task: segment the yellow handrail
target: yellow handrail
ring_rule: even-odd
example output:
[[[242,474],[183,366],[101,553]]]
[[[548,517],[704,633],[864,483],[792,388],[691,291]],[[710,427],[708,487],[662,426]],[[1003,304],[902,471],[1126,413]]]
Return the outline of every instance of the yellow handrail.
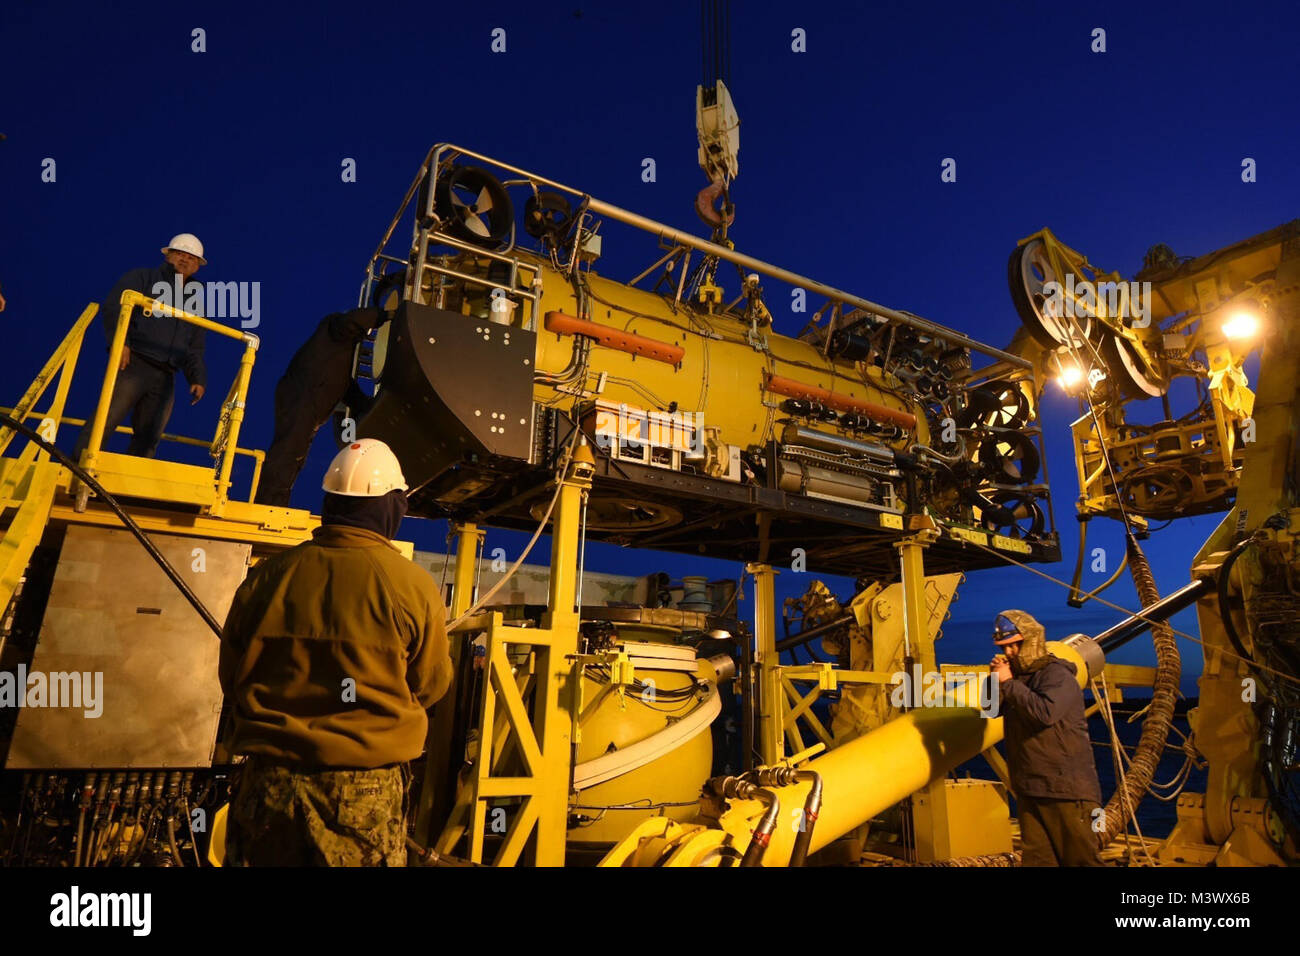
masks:
[[[119,371],[131,314],[136,306],[142,307],[146,313],[170,316],[210,332],[244,342],[245,347],[232,391],[226,404],[229,409],[228,420],[219,415],[217,430],[210,447],[221,454],[216,490],[218,503],[227,497],[234,454],[227,449],[237,449],[238,436],[242,424],[251,370],[260,341],[256,335],[231,328],[166,304],[133,290],[127,290],[122,294],[118,321],[110,347],[108,361],[99,401],[94,416],[90,438],[82,460],[86,468],[93,468],[96,454],[101,450],[111,397]],[[222,434],[223,425],[225,429],[224,441]]]
[[[51,417],[57,419],[61,416],[72,377],[86,329],[98,311],[98,305],[92,302],[86,308],[15,406],[14,412],[19,419],[35,417]],[[56,394],[46,415],[38,415],[31,411],[44,394],[56,373],[60,373]],[[11,428],[0,426],[0,455],[6,450],[15,434]]]
[[[49,414],[36,411],[29,411],[21,416],[17,414],[18,409],[0,407],[0,412],[22,420],[35,419],[52,419],[59,426],[67,425],[77,427],[85,426],[87,420],[69,416],[60,416],[56,418]],[[235,447],[232,451],[233,456],[243,455],[252,458],[254,462],[254,470],[248,499],[250,503],[254,499],[260,478],[260,473],[266,454],[262,449]],[[206,440],[164,432],[160,437],[160,441],[211,449],[212,443]],[[120,425],[115,430],[115,434],[134,435],[134,431],[130,426]]]

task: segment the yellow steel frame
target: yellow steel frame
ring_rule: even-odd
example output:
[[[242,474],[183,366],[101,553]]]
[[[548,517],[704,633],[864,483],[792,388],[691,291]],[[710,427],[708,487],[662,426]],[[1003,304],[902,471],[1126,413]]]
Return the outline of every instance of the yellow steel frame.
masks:
[[[142,509],[141,523],[147,530],[229,537],[280,545],[307,537],[317,522],[304,512],[252,506],[264,456],[261,451],[239,448],[237,440],[258,340],[253,336],[157,303],[136,292],[126,292],[121,299],[119,322],[109,353],[108,366],[83,463],[92,469],[98,463],[99,478],[108,490],[174,501],[186,501],[206,506],[198,515]],[[135,305],[152,308],[221,335],[242,340],[246,346],[235,381],[226,400],[215,438],[210,443],[166,434],[165,440],[208,447],[221,462],[216,470],[110,454],[101,450],[108,406],[124,346],[130,315]],[[106,509],[89,503],[75,509],[63,506],[61,495],[71,495],[69,474],[34,443],[28,442],[17,456],[4,455],[18,432],[10,426],[0,426],[0,518],[5,521],[0,543],[0,612],[8,605],[51,519],[120,526],[120,520]],[[36,430],[51,442],[63,425],[85,425],[83,420],[63,415],[87,328],[98,313],[99,305],[92,303],[85,308],[13,408],[5,410],[14,420],[39,422]],[[254,468],[248,503],[227,500],[234,456],[251,456]],[[49,406],[42,411],[36,408],[57,379]],[[224,514],[231,519],[225,524],[214,519]]]
[[[823,752],[837,748],[836,739],[810,709],[822,695],[843,686],[894,683],[895,675],[884,670],[848,670],[826,663],[788,667],[778,664],[772,618],[772,570],[764,565],[751,565],[746,569],[756,577],[755,658],[764,699],[759,716],[759,751],[766,765],[798,765]],[[930,604],[924,565],[924,551],[939,535],[939,530],[924,521],[915,522],[912,535],[895,543],[901,568],[902,634],[915,665],[925,673],[980,674],[987,668],[958,665],[938,666],[935,642],[941,622]],[[942,774],[912,796],[913,833],[918,861],[941,860],[951,855],[952,834],[959,821],[953,819],[946,779]],[[604,865],[625,865],[632,849],[626,848],[607,857]],[[1149,669],[1133,669],[1123,675],[1126,683],[1138,683]],[[690,847],[696,847],[696,838],[685,831],[672,831]],[[809,747],[798,725],[801,720],[816,740]],[[985,753],[996,769],[1003,762],[995,750]],[[813,684],[805,693],[797,684]]]
[[[0,614],[6,609],[15,592],[48,521],[60,469],[36,443],[29,443],[16,458],[0,458],[0,517],[12,506],[17,509],[0,538]],[[98,311],[98,306],[92,303],[82,313],[18,402],[12,417],[20,420],[35,416],[34,409],[57,374],[59,380],[50,406],[41,417],[44,432],[44,420],[53,420],[55,429],[46,433],[47,441],[55,438],[86,329]],[[0,456],[7,449],[16,433],[11,427],[3,426],[0,430]]]
[[[580,616],[576,605],[580,515],[594,475],[594,460],[587,446],[581,445],[563,470],[554,520],[548,609],[538,629],[506,625],[500,612],[472,617],[457,628],[457,633],[486,630],[485,687],[477,720],[480,742],[478,755],[437,844],[438,852],[451,853],[463,837],[468,837],[468,859],[483,863],[486,838],[493,814],[509,801],[514,809],[492,862],[496,866],[516,865],[532,843],[525,861],[536,866],[560,866],[564,864],[573,748],[577,741],[576,721],[580,710],[580,679],[577,643]],[[500,777],[493,772],[509,752],[517,753],[523,773]],[[525,650],[531,660],[520,675],[512,664],[513,650]],[[531,685],[531,708],[525,693]]]
[[[445,777],[450,763],[455,704],[454,695],[449,695],[436,706],[431,716],[426,747],[425,769],[415,822],[416,840],[423,845],[427,844],[433,821],[445,818],[449,809],[440,797],[446,784]],[[452,526],[457,540],[449,613],[452,620],[458,618],[470,610],[474,598],[473,589],[480,551],[486,533],[471,522]],[[449,648],[454,673],[460,674],[461,657],[466,651],[465,643],[466,631],[454,635]]]

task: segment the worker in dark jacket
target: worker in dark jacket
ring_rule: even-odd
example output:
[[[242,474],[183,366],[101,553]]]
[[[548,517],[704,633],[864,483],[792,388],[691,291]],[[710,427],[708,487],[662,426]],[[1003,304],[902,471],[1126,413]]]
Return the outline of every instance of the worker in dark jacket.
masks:
[[[427,710],[447,692],[452,674],[443,603],[437,585],[428,572],[403,557],[391,543],[406,509],[406,484],[395,456],[383,442],[365,438],[347,447],[335,458],[325,478],[321,525],[311,540],[261,563],[238,589],[224,625],[219,662],[220,683],[233,711],[232,752],[247,755],[232,800],[227,828],[227,862],[233,865],[405,865],[405,764],[422,754],[427,736]]]
[[[274,435],[266,456],[255,500],[260,504],[284,507],[289,506],[291,490],[303,466],[316,433],[331,417],[337,405],[346,400],[356,416],[367,398],[354,381],[352,362],[355,348],[370,331],[389,319],[389,314],[377,308],[360,308],[325,317],[308,340],[295,353],[276,387]]]
[[[157,314],[148,315],[138,306],[133,309],[106,420],[103,443],[106,447],[116,428],[130,415],[133,434],[126,454],[153,458],[172,410],[175,389],[174,374],[179,368],[187,379],[192,405],[204,396],[207,384],[203,330],[176,318]],[[130,289],[178,308],[184,308],[184,284],[206,263],[201,242],[191,234],[179,234],[162,251],[166,259],[159,267],[135,269],[122,276],[107,297],[101,310],[108,342],[112,343],[120,316],[120,296]],[[79,457],[89,443],[91,426],[89,421],[78,438],[74,457]],[[183,297],[177,302],[177,289]]]
[[[1023,866],[1100,866],[1099,838],[1092,826],[1099,815],[1100,789],[1084,712],[1083,695],[1076,678],[1076,665],[1048,653],[1043,626],[1024,611],[1006,610],[995,621],[994,642],[1004,649],[990,664],[999,684],[1010,783],[1018,805]]]

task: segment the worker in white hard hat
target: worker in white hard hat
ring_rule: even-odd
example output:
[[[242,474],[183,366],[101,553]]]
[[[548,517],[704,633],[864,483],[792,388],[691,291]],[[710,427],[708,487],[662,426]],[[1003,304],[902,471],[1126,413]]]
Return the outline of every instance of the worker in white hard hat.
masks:
[[[204,396],[207,384],[203,330],[168,315],[146,314],[140,306],[133,309],[105,426],[104,446],[130,414],[133,434],[126,453],[143,457],[153,457],[172,410],[175,389],[174,378],[178,369],[186,376],[192,405]],[[182,232],[161,248],[165,261],[156,267],[132,270],[121,277],[101,306],[107,340],[112,342],[120,315],[120,296],[130,289],[202,316],[202,295],[188,296],[184,288],[201,266],[206,265],[202,243],[192,234]],[[74,455],[78,458],[90,440],[89,421],[79,436]]]
[[[321,523],[311,540],[258,564],[237,591],[224,625],[218,675],[233,717],[230,751],[248,756],[235,782],[227,828],[227,865],[405,865],[405,766],[424,751],[428,711],[448,690],[452,675],[442,598],[431,574],[403,557],[391,543],[406,512],[406,484],[398,460],[384,442],[363,438],[338,453],[324,477]]]

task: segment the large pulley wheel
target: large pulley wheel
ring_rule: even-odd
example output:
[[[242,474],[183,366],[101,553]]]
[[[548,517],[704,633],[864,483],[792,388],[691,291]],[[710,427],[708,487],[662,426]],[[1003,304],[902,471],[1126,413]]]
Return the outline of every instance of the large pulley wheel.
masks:
[[[1148,465],[1135,470],[1121,480],[1121,496],[1127,510],[1144,517],[1165,520],[1180,516],[1193,499],[1195,491],[1194,483],[1190,475],[1181,467],[1168,465]]]
[[[1131,399],[1143,399],[1162,396],[1168,389],[1169,383],[1161,371],[1142,355],[1128,339],[1112,334],[1106,334],[1103,339],[1101,351],[1107,367],[1107,374],[1115,383],[1124,397]]]
[[[1013,301],[1024,325],[1034,339],[1045,348],[1053,350],[1060,347],[1082,348],[1092,331],[1092,317],[1087,315],[1068,317],[1064,304],[1065,278],[1056,274],[1041,239],[1035,239],[1015,249],[1008,263],[1008,280]],[[1044,288],[1050,283],[1056,283],[1059,291],[1054,298]]]
[[[478,167],[458,166],[445,171],[438,181],[435,191],[435,209],[443,224],[443,230],[453,237],[486,248],[490,248],[500,245],[510,233],[513,222],[513,207],[505,188],[492,174]]]

